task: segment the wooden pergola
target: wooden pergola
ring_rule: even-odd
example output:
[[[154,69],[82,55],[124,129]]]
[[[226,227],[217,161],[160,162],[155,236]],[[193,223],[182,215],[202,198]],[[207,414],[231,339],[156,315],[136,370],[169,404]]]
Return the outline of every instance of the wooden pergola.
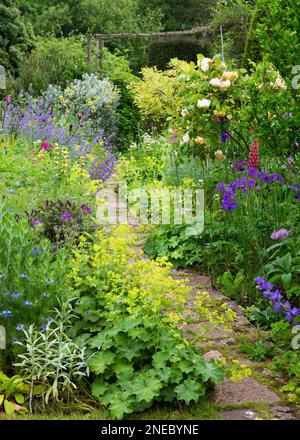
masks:
[[[87,59],[89,64],[93,63],[92,62],[92,46],[94,42],[96,45],[97,57],[98,61],[98,65],[100,72],[103,72],[103,56],[102,54],[104,46],[106,40],[122,39],[137,38],[145,38],[166,37],[190,35],[195,35],[199,34],[205,36],[211,34],[212,30],[206,26],[196,27],[189,30],[177,31],[162,32],[146,33],[127,33],[105,34],[96,34],[88,33],[88,48]]]

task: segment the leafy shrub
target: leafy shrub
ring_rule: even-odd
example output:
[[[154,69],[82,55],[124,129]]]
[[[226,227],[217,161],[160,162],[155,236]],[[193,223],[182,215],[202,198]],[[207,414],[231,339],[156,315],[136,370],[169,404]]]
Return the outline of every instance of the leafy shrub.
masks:
[[[26,55],[34,45],[34,36],[31,24],[26,25],[21,17],[17,2],[13,0],[2,0],[0,6],[0,55],[1,65],[10,73],[16,74],[24,62]]]
[[[300,6],[299,0],[275,0],[271,2],[264,0],[258,0],[256,4],[257,13],[256,13],[252,31],[250,36],[249,47],[246,53],[246,57],[253,59],[261,59],[273,63],[278,70],[285,76],[291,78],[293,66],[300,64],[300,56],[298,32],[299,32],[299,17],[297,13]]]
[[[94,224],[90,216],[92,212],[91,208],[86,205],[79,206],[69,200],[64,201],[60,200],[45,200],[42,206],[36,207],[38,208],[27,213],[29,220],[29,224],[40,232],[41,232],[57,247],[67,244],[70,246],[74,246],[78,241],[81,234],[90,233],[94,230]]]
[[[197,54],[201,53],[208,57],[211,50],[209,40],[202,40],[198,38],[178,37],[174,39],[167,38],[163,40],[154,40],[149,44],[148,66],[156,66],[160,70],[166,70],[171,59],[177,58],[184,61],[196,61],[197,57]]]
[[[169,69],[163,72],[160,71],[156,68],[144,68],[141,70],[142,76],[142,81],[134,83],[132,87],[134,91],[135,101],[141,112],[148,122],[155,125],[159,124],[164,125],[166,118],[174,114],[179,106],[179,99],[177,95],[178,89],[176,67],[178,63],[174,60]]]
[[[69,82],[67,88],[63,90],[57,86],[50,86],[43,95],[45,101],[51,100],[51,104],[61,109],[62,113],[66,112],[74,119],[79,118],[79,122],[83,125],[84,121],[92,130],[92,133],[95,135],[102,131],[107,135],[112,135],[116,130],[115,114],[118,101],[118,95],[117,90],[112,83],[105,79],[101,81],[95,74],[84,74],[81,79],[77,79],[72,82]]]
[[[26,90],[30,89],[34,95],[39,95],[43,91],[51,84],[58,85],[62,87],[66,86],[66,83],[82,76],[83,74],[91,71],[91,67],[87,64],[86,57],[86,52],[83,46],[79,41],[72,37],[61,39],[50,38],[49,37],[38,40],[35,48],[30,55],[22,64],[20,71],[20,86]]]
[[[128,228],[120,227],[108,238],[101,232],[93,245],[87,246],[84,239],[75,254],[71,276],[74,286],[80,297],[80,304],[76,310],[81,317],[77,328],[78,340],[89,348],[88,354],[92,355],[89,365],[94,378],[92,392],[104,405],[108,405],[114,417],[121,418],[127,414],[150,407],[156,401],[168,401],[181,400],[188,404],[193,400],[197,401],[204,395],[207,388],[223,379],[223,370],[215,364],[203,360],[195,347],[183,338],[181,331],[178,327],[181,318],[180,314],[189,288],[180,281],[173,280],[169,275],[169,265],[161,267],[155,262],[144,261],[129,246],[133,239],[128,237]],[[203,306],[208,300],[206,295],[199,308],[209,321],[210,312]]]
[[[133,94],[126,81],[116,79],[114,82],[118,89],[120,98],[119,97],[118,107],[116,113],[117,137],[117,144],[119,150],[127,149],[134,143],[138,142],[142,132],[145,130],[145,124],[141,116],[140,110],[135,103]]]

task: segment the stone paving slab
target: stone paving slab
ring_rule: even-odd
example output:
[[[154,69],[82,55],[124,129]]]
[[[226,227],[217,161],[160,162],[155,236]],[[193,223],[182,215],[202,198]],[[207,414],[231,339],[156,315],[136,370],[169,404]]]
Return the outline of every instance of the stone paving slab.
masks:
[[[259,402],[271,404],[280,402],[279,396],[263,384],[250,377],[247,377],[236,383],[231,382],[228,378],[216,386],[210,397],[211,402],[223,404],[238,404],[259,403]]]

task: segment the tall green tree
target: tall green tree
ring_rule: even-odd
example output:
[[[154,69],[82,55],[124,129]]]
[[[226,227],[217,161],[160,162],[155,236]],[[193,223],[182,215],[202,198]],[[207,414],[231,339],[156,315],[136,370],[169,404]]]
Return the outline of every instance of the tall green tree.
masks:
[[[140,9],[158,8],[161,10],[164,16],[163,21],[165,31],[187,29],[196,26],[208,24],[209,20],[210,20],[213,8],[216,2],[215,0],[140,0]]]
[[[27,27],[22,19],[20,12],[17,6],[17,2],[13,0],[2,0],[0,4],[0,64],[4,66],[7,71],[11,73],[16,73],[24,58],[26,53],[33,47],[34,39],[33,31],[30,25]]]

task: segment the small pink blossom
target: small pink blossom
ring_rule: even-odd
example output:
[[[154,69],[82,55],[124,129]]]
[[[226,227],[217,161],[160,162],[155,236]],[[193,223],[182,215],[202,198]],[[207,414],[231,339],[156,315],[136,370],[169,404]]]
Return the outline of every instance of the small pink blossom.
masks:
[[[44,149],[42,150],[47,151],[51,149],[52,147],[52,145],[51,144],[47,142],[43,142],[41,145],[41,149]]]

